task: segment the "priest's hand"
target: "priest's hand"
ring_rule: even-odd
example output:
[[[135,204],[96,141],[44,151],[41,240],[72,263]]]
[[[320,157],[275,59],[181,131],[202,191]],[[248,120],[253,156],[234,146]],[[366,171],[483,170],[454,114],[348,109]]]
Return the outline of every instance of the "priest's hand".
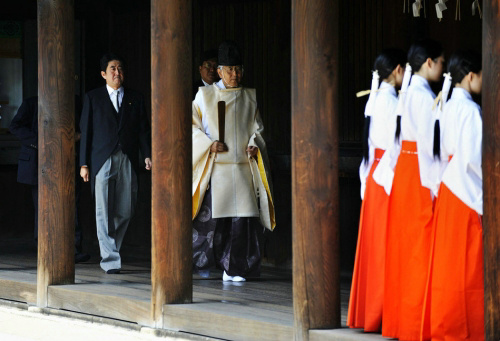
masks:
[[[82,166],[80,170],[80,174],[83,179],[84,182],[88,182],[89,180],[89,170],[87,166]]]
[[[247,147],[246,151],[249,155],[251,157],[255,157],[257,155],[258,147],[252,146],[248,146],[250,147]]]
[[[211,152],[215,153],[219,152],[223,152],[228,151],[228,148],[226,144],[222,142],[218,141],[216,141],[211,145],[211,149],[210,147]]]
[[[151,170],[152,168],[152,162],[151,158],[146,158],[145,161],[145,167],[147,170]]]

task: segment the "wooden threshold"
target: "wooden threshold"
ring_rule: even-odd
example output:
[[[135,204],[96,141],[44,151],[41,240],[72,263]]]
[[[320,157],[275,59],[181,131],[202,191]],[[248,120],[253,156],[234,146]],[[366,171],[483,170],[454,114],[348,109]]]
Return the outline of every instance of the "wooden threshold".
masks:
[[[293,340],[293,310],[291,273],[267,269],[263,271],[261,278],[240,284],[221,282],[221,272],[212,271],[210,278],[204,279],[195,273],[193,280],[193,304],[169,305],[163,306],[163,325],[159,328],[227,340]],[[139,326],[151,326],[150,311],[151,288],[150,263],[141,261],[127,262],[121,274],[117,275],[107,275],[101,270],[97,261],[77,264],[75,284],[51,286],[48,290],[49,307],[53,309],[78,313],[135,323]],[[0,299],[36,304],[36,254],[28,256],[20,256],[2,255],[0,262]],[[358,330],[343,328],[334,330],[310,330],[309,335],[311,341],[325,340],[354,341],[372,341],[385,340],[378,334],[365,334]],[[345,325],[350,279],[347,273],[342,278],[342,325]]]
[[[2,299],[20,302],[25,302],[31,305],[36,304],[36,298],[37,292],[36,285],[36,281],[34,282],[22,281],[18,279],[10,279],[0,278],[0,298]]]
[[[138,323],[141,325],[151,325],[150,308],[150,293],[144,288],[137,288],[137,283],[130,286],[122,285],[104,285],[100,283],[79,283],[70,285],[49,286],[48,290],[48,304],[50,308],[61,309],[82,313]]]
[[[260,280],[250,281],[240,285],[223,283],[220,279],[220,274],[216,273],[209,279],[202,279],[196,275],[193,281],[193,304],[165,305],[163,309],[163,329],[229,340],[293,340],[293,314],[290,277],[266,272]],[[150,294],[151,286],[148,267],[141,265],[128,265],[121,275],[107,275],[94,264],[78,264],[76,274],[76,284],[51,286],[48,293],[50,308],[136,323],[140,326],[151,326],[150,313]],[[33,262],[12,261],[0,263],[0,299],[36,304],[36,269]],[[358,329],[341,328],[333,330],[313,330],[309,332],[310,341],[385,341],[379,334],[365,333]],[[342,296],[344,300],[342,307],[344,326],[348,295],[348,281],[345,281]]]
[[[197,302],[199,303],[176,305],[165,305],[163,312],[163,329],[170,329],[212,337],[233,340],[293,340],[293,315],[291,311],[287,313],[268,310],[244,305],[234,302]]]
[[[26,266],[26,264],[11,264],[2,262],[0,265],[0,298],[13,301],[24,302],[31,304],[36,304],[37,287],[36,266]]]
[[[382,337],[379,333],[364,333],[362,329],[352,329],[344,327],[345,328],[326,330],[309,330],[309,341],[388,341],[392,339]]]

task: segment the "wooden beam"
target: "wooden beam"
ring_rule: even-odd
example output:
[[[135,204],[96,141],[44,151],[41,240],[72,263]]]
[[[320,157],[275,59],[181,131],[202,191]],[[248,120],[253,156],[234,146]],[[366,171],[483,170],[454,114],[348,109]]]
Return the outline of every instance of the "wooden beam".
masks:
[[[308,340],[308,329],[325,328],[335,328],[340,326],[340,301],[338,181],[338,83],[339,1],[317,0],[318,1],[292,0],[292,178],[293,246],[293,275],[295,340]]]
[[[192,8],[191,1],[181,0],[151,0],[151,34],[152,128],[153,165],[152,176],[152,320],[161,328],[162,310],[163,305],[169,303],[187,303],[192,301],[192,250],[191,205],[192,144],[191,140],[192,80],[191,68],[192,48]]]
[[[74,0],[38,0],[38,91],[39,97],[38,116],[38,174],[39,208],[37,286],[37,304],[41,307],[47,307],[47,289],[49,285],[74,283],[75,183],[74,97]]]
[[[483,39],[482,43],[483,49],[483,85],[482,98],[483,120],[483,153],[482,157],[483,169],[484,213],[483,226],[484,258],[485,302],[485,341],[500,341],[500,254],[499,250],[500,240],[500,180],[498,176],[500,159],[500,122],[498,114],[500,110],[500,60],[500,3],[496,0],[484,0],[483,5]]]

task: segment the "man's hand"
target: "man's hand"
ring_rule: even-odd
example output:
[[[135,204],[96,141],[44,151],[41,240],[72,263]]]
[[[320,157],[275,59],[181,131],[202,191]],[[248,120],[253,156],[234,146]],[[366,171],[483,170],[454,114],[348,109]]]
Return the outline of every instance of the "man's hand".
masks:
[[[82,166],[80,170],[80,175],[85,183],[89,181],[89,170],[87,166]]]
[[[146,158],[145,161],[145,167],[147,170],[151,170],[152,166],[152,160],[150,158]]]
[[[258,147],[252,146],[248,146],[250,147],[247,147],[246,151],[250,156],[251,157],[255,157],[257,155]]]
[[[211,149],[211,152],[215,153],[219,152],[223,152],[228,151],[228,148],[226,144],[222,142],[216,141],[211,145],[210,151]]]

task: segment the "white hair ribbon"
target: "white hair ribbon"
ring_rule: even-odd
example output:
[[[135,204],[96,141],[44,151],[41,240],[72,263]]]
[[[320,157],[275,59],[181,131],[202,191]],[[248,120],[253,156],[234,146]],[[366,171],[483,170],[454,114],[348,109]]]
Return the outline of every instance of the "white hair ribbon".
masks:
[[[402,116],[404,108],[404,103],[408,87],[411,79],[412,73],[412,69],[409,63],[407,63],[405,68],[405,72],[403,78],[401,89],[396,110],[396,114],[399,116]]]
[[[372,116],[375,102],[376,95],[378,91],[377,91],[379,87],[379,75],[377,70],[376,70],[372,72],[372,77],[371,88],[368,100],[365,109],[365,117],[370,116]]]
[[[370,95],[375,92],[378,92],[379,85],[379,81],[378,81],[379,77],[378,72],[377,70],[373,71],[372,72],[372,79],[371,88],[370,90],[366,90],[360,91],[356,93],[356,97],[363,97],[367,95]],[[378,83],[375,83],[375,79],[377,82]]]
[[[480,5],[478,0],[474,0],[476,1],[473,1],[472,6],[472,14],[474,17],[476,10],[477,9],[478,9],[479,15],[482,20],[482,13]]]
[[[448,97],[452,82],[452,78],[450,73],[446,73],[443,75],[445,78],[443,84],[442,89],[436,98],[432,109],[435,110],[437,106],[439,108],[436,112],[436,119],[439,119],[440,113],[443,109]]]
[[[436,7],[437,18],[438,18],[440,22],[441,20],[443,17],[443,16],[442,12],[447,9],[445,2],[449,1],[447,0],[439,0],[437,4],[436,2],[435,8]]]

